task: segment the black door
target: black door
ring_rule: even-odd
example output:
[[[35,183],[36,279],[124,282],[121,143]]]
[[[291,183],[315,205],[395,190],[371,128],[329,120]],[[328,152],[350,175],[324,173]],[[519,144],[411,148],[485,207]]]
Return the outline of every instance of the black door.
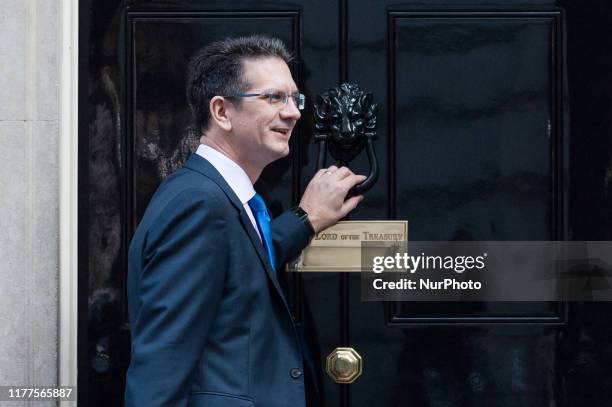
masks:
[[[381,168],[380,179],[350,219],[408,219],[410,240],[607,240],[611,234],[612,132],[612,62],[608,51],[612,42],[612,7],[604,1],[563,2],[545,1],[370,1],[160,1],[90,0],[81,7],[80,43],[79,344],[79,401],[84,405],[122,405],[125,372],[129,363],[129,330],[125,294],[126,252],[133,232],[155,188],[165,176],[180,166],[198,144],[184,95],[185,69],[192,52],[216,39],[232,35],[263,33],[281,37],[299,58],[291,67],[296,81],[307,97],[307,108],[291,141],[292,155],[267,167],[257,185],[274,215],[295,204],[315,169],[313,101],[317,95],[343,82],[357,83],[379,103],[377,151]],[[362,302],[358,273],[289,273],[283,279],[296,319],[307,328],[308,340],[323,366],[326,357],[336,346],[351,347],[363,358],[363,375],[351,384],[336,384],[320,369],[325,406],[605,406],[612,400],[612,333],[607,323],[612,311],[606,303],[404,303]],[[350,165],[363,174],[369,170],[366,157],[360,157]]]

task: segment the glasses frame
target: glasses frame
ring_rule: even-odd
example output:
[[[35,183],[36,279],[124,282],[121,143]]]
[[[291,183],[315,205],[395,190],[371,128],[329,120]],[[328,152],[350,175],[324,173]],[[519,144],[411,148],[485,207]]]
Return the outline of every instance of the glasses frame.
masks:
[[[283,105],[287,105],[290,96],[292,98],[297,109],[301,111],[305,108],[305,95],[299,92],[295,92],[290,94],[285,92],[279,91],[272,92],[252,93],[241,93],[230,95],[225,95],[221,97],[228,98],[258,97],[266,97],[269,99],[269,103],[273,105],[275,100],[283,103]],[[281,99],[276,98],[280,95],[282,95]]]

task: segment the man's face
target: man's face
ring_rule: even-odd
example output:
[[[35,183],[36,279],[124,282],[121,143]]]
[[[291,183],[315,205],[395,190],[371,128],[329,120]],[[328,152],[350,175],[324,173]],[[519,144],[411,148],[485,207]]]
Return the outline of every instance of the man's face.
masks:
[[[288,99],[287,103],[279,102],[270,103],[269,97],[245,97],[240,100],[240,105],[236,104],[231,108],[232,138],[235,149],[240,156],[240,161],[262,168],[271,162],[283,157],[289,153],[289,141],[293,128],[301,115],[292,98]],[[252,86],[244,93],[253,93],[284,92],[291,94],[297,91],[297,86],[293,80],[288,66],[282,59],[275,57],[248,59],[243,61],[245,79]]]

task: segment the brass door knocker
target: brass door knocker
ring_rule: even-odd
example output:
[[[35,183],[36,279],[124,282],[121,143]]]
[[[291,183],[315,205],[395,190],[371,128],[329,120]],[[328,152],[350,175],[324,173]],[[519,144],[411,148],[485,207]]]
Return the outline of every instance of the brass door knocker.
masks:
[[[374,140],[376,136],[376,116],[377,104],[372,103],[373,97],[372,93],[365,93],[355,84],[344,83],[336,88],[332,88],[327,92],[317,96],[315,106],[315,142],[319,144],[317,160],[317,169],[325,168],[327,151],[341,165],[346,166],[366,147],[370,171],[365,181],[353,188],[348,195],[358,195],[370,189],[378,178],[379,170],[374,148]]]

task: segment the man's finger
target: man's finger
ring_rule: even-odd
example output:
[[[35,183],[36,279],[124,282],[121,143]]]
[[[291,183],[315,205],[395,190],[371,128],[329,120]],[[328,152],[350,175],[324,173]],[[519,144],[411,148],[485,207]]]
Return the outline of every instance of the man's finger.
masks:
[[[364,181],[368,178],[364,175],[353,175],[343,179],[340,183],[340,184],[343,189],[348,191],[349,189],[358,184]]]
[[[342,216],[343,218],[350,212],[355,209],[358,204],[364,199],[363,195],[358,195],[350,198],[343,203],[341,210]]]
[[[327,168],[323,168],[317,171],[318,172],[314,175],[317,177],[325,175],[328,176],[334,173],[338,170],[338,167],[334,165],[331,165],[331,166]]]
[[[337,181],[341,180],[352,174],[352,171],[346,167],[343,166],[333,173],[333,179]]]
[[[313,178],[322,176],[327,170],[326,168],[322,168],[320,169],[316,172],[314,177]]]

